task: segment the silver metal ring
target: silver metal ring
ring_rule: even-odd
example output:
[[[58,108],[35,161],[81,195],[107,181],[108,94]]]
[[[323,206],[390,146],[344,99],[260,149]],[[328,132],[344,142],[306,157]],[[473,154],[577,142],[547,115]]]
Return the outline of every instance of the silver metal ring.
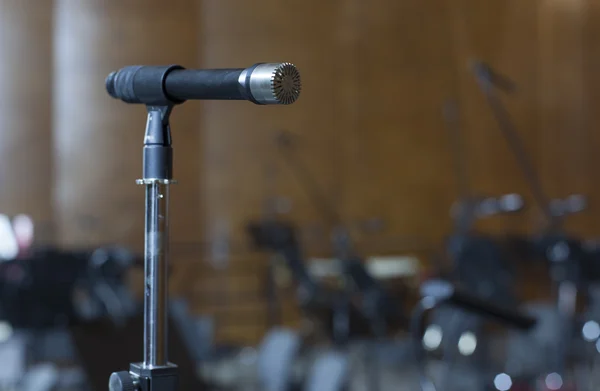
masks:
[[[167,185],[172,184],[177,184],[177,180],[171,179],[164,179],[150,178],[146,178],[144,179],[138,179],[134,182],[139,185],[148,185],[156,183]]]

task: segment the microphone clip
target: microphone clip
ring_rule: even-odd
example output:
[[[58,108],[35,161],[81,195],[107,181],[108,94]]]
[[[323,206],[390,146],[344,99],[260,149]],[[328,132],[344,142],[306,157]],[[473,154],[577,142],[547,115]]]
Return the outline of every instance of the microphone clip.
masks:
[[[143,179],[172,180],[173,174],[173,155],[171,143],[170,115],[172,111],[173,105],[158,106],[146,105],[148,114],[144,138],[143,157]]]

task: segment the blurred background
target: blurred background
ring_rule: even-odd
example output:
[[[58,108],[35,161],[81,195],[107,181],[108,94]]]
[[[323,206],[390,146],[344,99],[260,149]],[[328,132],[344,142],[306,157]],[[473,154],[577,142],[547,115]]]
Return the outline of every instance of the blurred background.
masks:
[[[472,60],[481,60],[515,84],[513,94],[500,93],[547,198],[563,198],[576,194],[586,197],[586,210],[564,219],[563,231],[583,241],[600,236],[600,190],[595,173],[599,165],[600,117],[592,107],[598,96],[600,50],[595,47],[599,32],[600,3],[590,0],[487,1],[467,0],[326,0],[283,1],[201,0],[0,0],[0,212],[6,216],[29,215],[35,227],[35,245],[69,253],[116,245],[139,255],[143,250],[144,216],[143,189],[134,183],[141,175],[143,133],[146,115],[142,105],[127,105],[108,97],[103,84],[108,73],[124,66],[180,64],[188,68],[244,68],[258,62],[292,61],[301,72],[303,85],[299,101],[288,107],[258,107],[246,102],[191,101],[173,109],[172,128],[176,185],[171,192],[171,294],[186,301],[190,314],[210,322],[212,344],[257,347],[274,326],[302,330],[304,317],[290,277],[268,252],[258,250],[247,234],[248,223],[274,216],[294,223],[307,262],[326,269],[335,252],[330,233],[341,226],[352,238],[354,250],[386,280],[395,279],[414,291],[434,270],[445,240],[456,228],[450,209],[464,194],[460,177],[467,176],[469,191],[482,196],[521,195],[525,208],[519,213],[474,221],[478,233],[528,237],[544,228],[543,214],[530,185],[473,76]],[[525,300],[548,298],[552,280],[544,268],[532,268],[514,286]],[[136,267],[126,285],[139,295],[142,271]],[[443,110],[452,101],[456,117],[449,121]],[[455,124],[461,135],[448,131]]]

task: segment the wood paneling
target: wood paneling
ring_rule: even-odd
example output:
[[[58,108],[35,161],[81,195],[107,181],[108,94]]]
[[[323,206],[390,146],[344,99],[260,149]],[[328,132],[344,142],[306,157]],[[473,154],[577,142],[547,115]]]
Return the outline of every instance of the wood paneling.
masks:
[[[588,1],[585,6],[585,10],[583,18],[584,22],[582,33],[582,44],[584,49],[583,70],[583,80],[585,87],[584,105],[586,118],[583,127],[586,131],[587,136],[582,143],[587,143],[588,157],[585,167],[580,168],[585,171],[585,180],[588,185],[588,195],[590,199],[589,211],[586,215],[588,229],[586,235],[600,236],[600,220],[596,218],[600,212],[600,188],[596,172],[600,164],[600,157],[596,151],[600,145],[600,133],[598,129],[600,122],[600,112],[594,109],[594,105],[600,101],[600,90],[594,87],[600,84],[600,50],[597,45],[597,38],[600,31],[598,20],[600,20],[600,4],[593,1]]]
[[[54,223],[59,244],[80,247],[116,242],[141,250],[143,229],[143,189],[133,183],[141,173],[141,148],[145,118],[144,108],[111,100],[104,90],[104,76],[123,65],[179,63],[187,67],[244,67],[263,61],[292,61],[301,70],[304,87],[298,103],[288,107],[255,106],[247,102],[189,102],[175,109],[172,117],[177,185],[172,188],[173,292],[191,298],[194,311],[215,313],[221,338],[256,343],[267,324],[243,320],[253,310],[259,319],[266,311],[265,282],[268,258],[249,249],[244,229],[247,220],[267,214],[266,200],[276,197],[290,201],[288,217],[302,227],[308,254],[328,255],[328,231],[334,222],[325,219],[274,142],[277,133],[285,129],[293,135],[292,154],[303,164],[346,224],[356,227],[375,217],[381,219],[384,227],[374,235],[355,229],[362,248],[379,253],[406,251],[426,256],[453,227],[448,211],[457,194],[450,138],[441,111],[447,99],[458,101],[466,149],[464,153],[473,192],[489,196],[518,191],[532,204],[531,192],[468,67],[469,59],[483,59],[516,82],[517,92],[503,97],[549,197],[581,192],[590,196],[590,212],[569,219],[568,228],[585,235],[600,235],[600,223],[595,219],[600,193],[594,174],[600,117],[591,106],[598,98],[600,56],[596,44],[600,8],[591,0],[558,1],[403,0],[262,1],[172,0],[167,7],[159,0],[59,0],[44,2],[0,0],[0,85],[0,114],[5,120],[0,167],[1,209],[9,213],[28,212],[44,223]],[[534,206],[520,216],[491,218],[478,224],[482,230],[530,232],[538,227],[539,211]],[[298,316],[287,293],[284,319],[289,324],[297,324]]]
[[[483,3],[475,1],[464,0],[450,6],[450,20],[457,93],[460,102],[466,148],[465,154],[474,193],[482,195],[497,195],[514,192],[521,194],[526,198],[529,211],[517,217],[495,217],[479,224],[482,229],[498,232],[506,230],[525,232],[531,231],[532,221],[537,219],[539,212],[532,203],[531,193],[514,156],[477,85],[469,64],[470,60],[476,59],[484,61],[509,78],[517,85],[516,93],[509,95],[500,93],[501,99],[506,105],[535,169],[539,170],[537,163],[538,128],[537,107],[537,65],[538,31],[535,23],[538,11],[536,2],[522,2],[514,1]]]
[[[51,76],[52,68],[51,56],[52,40],[52,1],[41,2],[31,0],[1,0],[0,5],[0,117],[2,121],[0,127],[0,212],[12,216],[22,213],[30,214],[37,222],[37,240],[46,241],[52,239],[52,133],[51,106],[52,80]]]
[[[252,256],[242,249],[238,255],[223,256],[222,252],[236,243],[247,243],[244,228],[250,218],[261,218],[266,200],[278,196],[288,198],[292,204],[291,217],[302,225],[325,225],[303,188],[278,150],[275,140],[279,131],[284,130],[294,134],[294,150],[328,196],[332,193],[335,173],[330,147],[336,143],[336,121],[343,114],[334,112],[331,107],[340,95],[335,87],[337,79],[336,71],[340,66],[336,58],[336,38],[331,22],[336,20],[339,2],[308,1],[291,3],[271,0],[261,2],[260,13],[256,3],[203,0],[201,12],[202,67],[246,67],[258,62],[288,61],[298,64],[305,86],[297,103],[289,107],[257,106],[247,102],[203,102],[202,130],[203,180],[203,227],[206,240],[219,248],[208,248],[206,261],[225,271],[217,273],[205,272],[196,284],[209,286],[207,279],[218,281],[217,286],[233,295],[227,303],[222,303],[217,320],[221,338],[257,343],[267,325],[266,298],[262,293],[262,310],[253,315],[238,309],[244,302],[233,292],[247,291],[254,279],[241,280],[236,277],[245,269],[264,280],[267,264],[264,256]],[[211,309],[203,298],[208,294],[202,287],[196,290],[196,300],[203,304],[198,311]],[[259,325],[251,324],[257,317],[265,321]],[[259,287],[258,295],[266,288]]]
[[[597,186],[592,179],[594,145],[588,140],[594,128],[589,128],[588,117],[589,103],[586,96],[589,87],[585,79],[584,64],[587,51],[594,48],[584,46],[585,15],[588,1],[580,0],[568,2],[545,0],[539,2],[539,28],[541,37],[539,55],[540,89],[539,87],[540,127],[539,150],[544,184],[551,197],[564,197],[574,193],[588,194]],[[595,218],[591,212],[570,217],[567,221],[567,227],[574,232],[582,233],[589,232]]]
[[[403,236],[415,234],[438,238],[448,229],[447,211],[452,197],[448,190],[452,185],[452,174],[441,111],[444,100],[453,97],[451,56],[445,10],[441,1],[431,2],[431,9],[418,1],[391,2],[380,0],[361,5],[361,33],[359,45],[359,109],[361,117],[358,127],[360,142],[362,174],[354,179],[355,208],[361,210],[364,216],[375,216],[384,218],[388,232]],[[434,225],[429,218],[434,216],[437,221]],[[433,7],[440,7],[438,12],[431,12]]]
[[[297,105],[284,111],[262,110],[243,104],[230,108],[221,103],[206,103],[203,127],[205,140],[205,166],[213,169],[207,174],[204,222],[208,238],[220,225],[233,241],[243,236],[242,227],[247,218],[261,213],[259,206],[266,197],[273,194],[293,199],[290,218],[305,226],[319,224],[325,233],[329,225],[323,221],[292,173],[276,153],[268,136],[276,129],[284,126],[297,136],[294,153],[304,161],[317,182],[342,213],[342,219],[350,223],[376,217],[384,219],[384,235],[399,238],[396,247],[388,246],[388,251],[399,251],[406,243],[401,238],[413,237],[430,244],[438,243],[453,228],[448,212],[456,194],[450,139],[440,111],[446,99],[458,100],[472,192],[483,195],[497,195],[514,192],[523,194],[530,208],[519,216],[496,217],[477,224],[481,229],[492,232],[531,232],[539,228],[540,212],[533,200],[530,188],[475,81],[468,64],[471,59],[483,59],[518,85],[515,94],[502,96],[546,193],[552,198],[582,191],[590,196],[592,205],[598,194],[593,179],[593,123],[588,103],[592,94],[587,81],[597,55],[587,55],[586,33],[591,30],[590,1],[446,1],[343,1],[329,2],[310,18],[306,15],[316,7],[312,2],[290,5],[265,1],[267,13],[252,13],[252,6],[213,1],[203,1],[204,64],[221,67],[241,59],[250,63],[275,53],[298,63],[304,78],[304,93]],[[570,218],[568,227],[579,233],[594,234],[593,213]],[[225,119],[219,110],[236,110],[236,116]],[[236,27],[226,26],[222,20],[229,20]]]
[[[212,0],[202,2],[203,67],[249,66],[257,62],[274,61],[288,61],[298,63],[306,87],[297,103],[288,107],[258,107],[246,102],[208,102],[203,105],[203,154],[205,167],[211,167],[206,173],[204,185],[205,204],[204,213],[205,233],[210,239],[224,231],[236,238],[243,234],[243,228],[248,217],[259,216],[266,197],[273,196],[272,191],[293,198],[294,217],[300,218],[303,222],[318,219],[316,212],[279,155],[274,140],[278,131],[284,129],[301,136],[300,144],[307,146],[303,157],[312,172],[318,172],[317,179],[328,192],[333,173],[329,163],[329,148],[334,138],[335,120],[329,103],[334,102],[337,96],[334,80],[338,65],[334,53],[333,31],[330,23],[337,9],[336,2],[309,1],[288,3],[272,0],[262,2],[261,12],[256,12],[256,4],[244,2],[231,3]],[[275,176],[273,186],[267,186],[271,176]],[[311,28],[306,29],[309,19]]]
[[[167,7],[160,1],[82,1],[60,0],[56,2],[54,120],[56,176],[55,188],[58,232],[61,244],[68,246],[86,246],[114,242],[126,244],[139,250],[143,247],[144,202],[144,190],[133,182],[141,175],[142,144],[146,115],[142,105],[128,105],[110,98],[104,88],[104,79],[109,72],[126,65],[180,63],[192,68],[198,62],[196,0],[175,0]],[[172,189],[172,234],[177,240],[188,241],[200,239],[198,207],[200,167],[198,121],[198,106],[190,102],[185,107],[177,108],[172,117],[175,175],[181,183]]]

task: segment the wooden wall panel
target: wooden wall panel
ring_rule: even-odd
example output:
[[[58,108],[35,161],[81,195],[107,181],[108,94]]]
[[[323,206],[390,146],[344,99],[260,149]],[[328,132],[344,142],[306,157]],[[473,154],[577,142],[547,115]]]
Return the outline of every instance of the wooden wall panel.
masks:
[[[0,128],[0,212],[12,216],[21,213],[27,213],[37,221],[37,240],[48,241],[52,239],[52,138],[51,101],[52,89],[52,43],[51,39],[52,23],[52,1],[41,2],[30,0],[1,0],[0,5],[0,51],[1,55],[0,68],[0,117],[2,121]]]
[[[334,80],[337,64],[333,51],[333,33],[329,23],[336,9],[334,2],[309,1],[295,4],[276,1],[264,1],[260,12],[254,12],[256,5],[243,2],[232,3],[210,0],[203,2],[202,21],[204,41],[203,67],[249,66],[257,62],[297,61],[305,87],[297,103],[288,107],[258,107],[246,102],[206,102],[203,106],[205,114],[203,118],[204,157],[206,165],[212,168],[205,177],[205,232],[211,239],[220,225],[224,225],[229,233],[236,237],[243,236],[243,227],[248,217],[260,215],[264,201],[272,189],[283,195],[293,192],[293,211],[302,221],[318,218],[316,212],[280,157],[274,139],[278,131],[283,130],[300,135],[299,146],[304,161],[327,191],[331,174],[327,153],[333,140],[333,117],[329,105],[337,97]],[[268,180],[272,166],[276,166],[275,184],[268,188]],[[318,12],[319,18],[313,17]]]
[[[588,161],[592,136],[586,128],[587,119],[584,65],[592,72],[591,60],[585,58],[582,44],[587,3],[499,1],[481,2],[475,0],[420,2],[373,1],[368,4],[350,0],[333,2],[308,23],[305,17],[312,4],[306,3],[292,14],[284,4],[271,5],[266,13],[255,15],[243,7],[220,2],[204,1],[205,61],[212,65],[224,65],[238,59],[278,50],[285,38],[293,37],[279,53],[291,52],[304,74],[305,90],[301,101],[276,122],[239,103],[238,115],[224,120],[218,110],[228,110],[219,103],[206,104],[205,133],[206,166],[215,168],[206,176],[205,223],[207,238],[221,226],[232,238],[243,237],[242,226],[248,217],[262,212],[255,206],[272,193],[294,200],[290,217],[305,227],[321,220],[314,206],[269,144],[273,125],[288,127],[296,136],[296,151],[330,199],[337,203],[343,220],[350,223],[376,217],[384,218],[385,235],[398,238],[396,251],[404,246],[403,238],[417,238],[434,247],[453,228],[448,211],[457,194],[450,139],[440,111],[446,99],[457,99],[461,113],[461,124],[466,146],[465,155],[474,194],[497,195],[514,192],[524,195],[529,209],[518,216],[496,217],[477,224],[481,229],[493,232],[530,232],[539,229],[540,216],[527,181],[475,82],[468,63],[472,59],[484,60],[517,84],[516,93],[502,96],[535,170],[540,174],[545,191],[553,197],[579,191],[595,196]],[[251,119],[265,122],[267,130],[250,139],[236,129],[243,122],[244,129],[253,127]],[[303,33],[303,42],[295,41],[295,30],[280,29],[278,35],[267,35],[283,19]],[[313,60],[318,57],[320,62],[335,68],[326,80],[313,72]],[[592,217],[576,217],[568,227],[578,227],[577,232],[590,232]],[[316,100],[319,94],[320,102],[330,100],[327,110],[304,100]],[[223,27],[222,19],[231,20],[235,28]],[[265,46],[259,37],[269,37],[270,46]],[[566,126],[580,131],[551,130]],[[212,131],[224,125],[234,130]],[[322,232],[327,232],[327,222],[321,222]],[[254,161],[249,154],[262,157]]]
[[[579,193],[589,195],[595,185],[592,180],[592,163],[591,158],[594,153],[594,145],[589,142],[590,132],[596,131],[589,127],[588,117],[589,103],[586,98],[587,91],[590,87],[585,79],[584,62],[588,48],[584,46],[584,35],[588,1],[582,0],[568,2],[544,0],[539,2],[539,24],[540,34],[543,38],[540,43],[540,84],[539,95],[540,117],[540,163],[543,168],[543,176],[544,184],[551,197],[565,197],[574,193]],[[565,220],[567,227],[574,232],[582,234],[589,231],[595,218],[592,212],[573,216]],[[594,209],[594,201],[590,206]]]
[[[346,223],[354,227],[376,217],[383,220],[383,229],[376,234],[357,233],[363,248],[376,252],[418,251],[423,256],[453,228],[448,211],[457,194],[450,141],[441,110],[447,98],[458,101],[473,192],[486,195],[519,192],[532,204],[530,191],[467,66],[471,58],[483,59],[517,83],[517,93],[503,97],[549,195],[561,197],[577,191],[590,195],[590,212],[569,220],[569,228],[587,235],[600,234],[600,223],[595,219],[600,193],[595,177],[598,114],[593,110],[600,62],[596,41],[600,9],[592,0],[560,1],[395,0],[264,1],[172,0],[167,7],[159,0],[55,0],[54,10],[50,2],[0,0],[0,48],[5,55],[0,62],[0,115],[7,119],[0,162],[1,208],[9,213],[27,211],[48,225],[55,215],[56,239],[63,246],[78,247],[117,242],[141,251],[143,228],[143,189],[133,183],[141,173],[141,147],[145,118],[144,109],[112,100],[104,91],[104,77],[122,65],[178,63],[188,67],[245,67],[261,61],[292,61],[299,67],[305,84],[299,101],[291,107],[256,106],[246,102],[189,102],[173,111],[176,186],[172,189],[173,291],[191,298],[194,311],[216,314],[220,338],[255,344],[268,325],[244,319],[265,315],[267,303],[264,289],[268,258],[249,249],[244,229],[247,220],[265,215],[267,199],[277,197],[291,202],[288,217],[302,227],[310,255],[329,255],[328,232],[331,228],[273,142],[277,131],[286,130],[293,134],[294,155],[303,164]],[[493,218],[478,225],[484,230],[530,232],[536,228],[539,212],[535,207],[518,217]],[[288,292],[284,311],[286,324],[299,323]],[[384,246],[378,238],[391,238]],[[54,35],[49,33],[54,17]]]
[[[54,123],[55,139],[56,178],[55,189],[60,243],[66,246],[87,246],[115,242],[129,245],[138,250],[143,248],[144,190],[133,182],[141,175],[142,145],[146,115],[142,105],[128,105],[110,98],[104,88],[104,79],[109,72],[126,65],[179,63],[188,67],[198,66],[196,0],[175,0],[167,7],[160,1],[82,1],[61,0],[56,2]],[[172,234],[176,241],[190,241],[200,239],[198,207],[200,167],[198,118],[198,106],[190,102],[184,107],[175,109],[172,118],[175,176],[182,183],[172,188]]]
[[[536,2],[507,1],[482,3],[476,1],[464,0],[456,3],[451,2],[450,9],[454,54],[453,54],[459,100],[461,105],[466,149],[465,153],[473,192],[482,195],[497,195],[509,193],[518,193],[524,196],[527,204],[527,211],[517,216],[495,217],[477,224],[483,229],[496,232],[510,231],[531,232],[540,212],[535,206],[529,186],[516,159],[475,80],[469,62],[475,59],[488,63],[497,71],[512,80],[517,88],[513,94],[499,93],[510,115],[534,169],[541,175],[538,159],[539,150],[538,117],[538,48],[540,39],[537,24],[538,7]]]
[[[336,71],[333,80],[336,86],[337,96],[331,107],[336,122],[335,127],[337,136],[333,147],[335,160],[333,163],[336,171],[331,197],[343,219],[347,224],[364,219],[363,202],[356,194],[356,184],[361,181],[357,178],[365,178],[368,168],[364,163],[364,158],[361,136],[365,134],[360,130],[364,123],[360,105],[364,97],[360,88],[361,74],[364,70],[364,62],[360,58],[363,41],[364,25],[363,20],[364,2],[357,0],[342,0],[337,3],[338,10],[332,22],[331,27],[334,35],[335,55],[340,66],[336,67]]]
[[[453,97],[451,43],[449,39],[447,17],[443,2],[431,2],[426,6],[420,1],[391,2],[381,0],[362,4],[360,26],[358,94],[360,118],[358,125],[361,164],[363,168],[353,180],[353,195],[355,208],[361,210],[363,215],[384,218],[387,233],[403,236],[419,235],[429,238],[438,238],[449,229],[448,210],[452,197],[453,181],[449,149],[441,113],[444,100]]]
[[[258,62],[290,61],[297,64],[302,75],[304,87],[299,101],[290,107],[256,106],[248,102],[203,102],[202,132],[203,163],[206,168],[203,178],[203,227],[206,240],[222,249],[208,248],[205,261],[217,268],[225,268],[226,272],[207,274],[196,283],[202,285],[206,278],[215,279],[221,288],[233,293],[241,288],[234,276],[240,268],[252,269],[258,275],[265,275],[267,268],[264,255],[252,256],[244,246],[247,240],[244,228],[250,218],[262,218],[267,198],[283,197],[292,202],[290,217],[302,225],[325,224],[291,169],[281,157],[275,139],[278,132],[284,130],[294,135],[294,152],[313,175],[326,194],[330,194],[334,171],[329,149],[336,141],[335,118],[330,106],[339,96],[336,90],[336,70],[340,66],[335,59],[334,31],[329,23],[335,18],[337,2],[310,1],[290,3],[271,0],[261,2],[261,11],[257,12],[255,3],[208,0],[203,2],[200,24],[203,38],[202,67],[246,67]],[[230,301],[218,327],[224,330],[233,325],[227,319],[237,319],[237,307],[244,304],[241,299]],[[256,343],[260,334],[250,333],[245,337],[243,332],[233,330],[231,335],[239,341]],[[237,244],[241,244],[239,252],[235,254],[226,252]],[[248,266],[249,262],[258,262],[256,268]],[[239,330],[240,321],[232,323]],[[267,305],[263,297],[262,306]]]
[[[597,175],[597,169],[600,165],[600,156],[597,152],[600,142],[600,133],[598,129],[600,122],[600,112],[593,107],[600,101],[600,89],[594,87],[600,84],[600,49],[597,44],[597,38],[600,33],[600,3],[593,1],[588,1],[585,7],[582,43],[584,49],[583,76],[585,85],[584,96],[584,111],[586,116],[583,128],[587,131],[587,137],[583,140],[587,144],[588,152],[586,166],[581,170],[585,170],[585,180],[588,185],[588,194],[590,198],[590,203],[587,215],[587,225],[586,235],[598,237],[600,233],[600,219],[596,218],[600,212],[600,187]]]

